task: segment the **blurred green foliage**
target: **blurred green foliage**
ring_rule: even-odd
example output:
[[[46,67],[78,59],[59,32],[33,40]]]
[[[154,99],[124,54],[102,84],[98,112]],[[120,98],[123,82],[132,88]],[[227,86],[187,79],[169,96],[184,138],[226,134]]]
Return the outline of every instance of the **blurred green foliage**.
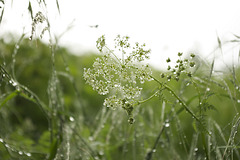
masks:
[[[135,123],[131,125],[127,123],[127,115],[124,111],[116,109],[115,111],[102,106],[105,96],[100,96],[87,85],[85,83],[83,79],[83,68],[90,68],[93,62],[99,55],[89,53],[79,56],[73,55],[65,48],[54,46],[55,61],[54,65],[60,82],[60,88],[63,93],[64,105],[64,113],[61,113],[64,117],[63,139],[61,144],[57,144],[56,155],[54,153],[54,144],[50,138],[49,121],[40,107],[32,101],[23,97],[18,95],[5,103],[0,108],[0,136],[1,140],[0,147],[0,158],[5,159],[51,159],[51,154],[58,159],[69,157],[73,159],[144,159],[154,145],[163,125],[166,126],[157,144],[156,153],[154,150],[153,159],[186,159],[192,156],[199,159],[204,159],[205,155],[204,146],[202,139],[197,130],[197,124],[191,116],[185,112],[182,106],[168,91],[164,90],[161,95],[157,96],[150,101],[136,108],[134,113]],[[200,116],[200,107],[205,107],[204,117],[202,120],[206,122],[206,127],[213,133],[207,145],[209,149],[209,156],[213,159],[223,154],[228,145],[226,143],[231,136],[231,132],[239,116],[240,98],[240,86],[239,82],[240,76],[240,68],[234,68],[231,70],[222,71],[221,75],[209,76],[212,72],[210,67],[200,62],[195,62],[199,67],[194,74],[194,80],[195,84],[187,77],[182,77],[178,82],[174,81],[168,82],[168,86],[172,88],[196,114]],[[16,42],[12,41],[7,43],[2,38],[0,41],[0,64],[10,75],[14,75],[19,84],[24,85],[34,93],[47,105],[49,104],[49,99],[47,91],[53,63],[51,59],[52,55],[51,49],[45,44],[38,40],[29,41],[28,39],[23,39],[17,47]],[[8,95],[16,90],[1,73],[0,94],[0,105],[5,100]],[[143,90],[142,99],[146,99],[153,94],[158,85],[153,81],[142,84]],[[154,71],[154,75],[160,79],[161,71]],[[240,140],[239,136],[234,136],[235,144],[239,144]],[[239,153],[234,151],[234,157],[239,157]],[[199,97],[203,100],[201,106],[199,106]],[[67,150],[58,158],[58,153]],[[220,154],[215,153],[217,147],[219,148]],[[14,59],[13,54],[17,48],[17,52]],[[191,151],[191,147],[194,147],[195,151]],[[169,120],[169,125],[165,125]],[[196,145],[192,143],[196,140]]]

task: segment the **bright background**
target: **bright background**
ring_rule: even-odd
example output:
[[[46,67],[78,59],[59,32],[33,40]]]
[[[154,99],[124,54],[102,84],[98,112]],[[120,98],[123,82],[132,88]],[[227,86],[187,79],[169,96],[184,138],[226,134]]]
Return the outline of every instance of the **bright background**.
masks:
[[[192,52],[198,54],[204,59],[210,60],[214,57],[217,58],[219,54],[217,49],[218,45],[217,37],[219,36],[222,43],[234,39],[233,34],[240,35],[240,0],[203,0],[199,1],[193,0],[147,0],[123,0],[119,1],[107,0],[87,0],[83,1],[77,0],[59,0],[60,12],[59,15],[55,1],[46,1],[48,9],[44,10],[40,9],[36,1],[31,1],[33,9],[34,15],[40,10],[47,14],[50,20],[52,33],[57,36],[61,35],[70,25],[71,29],[64,34],[59,41],[60,45],[67,47],[76,54],[80,54],[90,50],[96,51],[95,47],[97,38],[104,34],[110,43],[115,38],[117,34],[130,36],[131,40],[135,42],[146,43],[148,47],[152,49],[151,64],[158,68],[164,67],[166,57],[174,58],[178,51],[186,53]],[[31,19],[27,8],[30,1],[19,1],[15,0],[11,1],[9,0],[5,2],[5,10],[3,20],[0,29],[0,36],[9,32],[19,34],[26,33],[30,37],[31,29]],[[226,63],[233,59],[237,60],[239,47],[232,45],[224,45],[224,57],[221,57]],[[39,26],[37,32],[41,33],[41,27],[43,28],[44,26]],[[98,28],[90,27],[98,24]],[[42,38],[47,42],[47,37]]]

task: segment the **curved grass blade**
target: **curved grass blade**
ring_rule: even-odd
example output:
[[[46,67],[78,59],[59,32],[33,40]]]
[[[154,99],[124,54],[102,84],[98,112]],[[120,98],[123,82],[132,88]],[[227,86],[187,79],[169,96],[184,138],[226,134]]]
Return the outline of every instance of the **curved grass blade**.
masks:
[[[240,122],[240,116],[238,116],[238,117],[233,124],[232,128],[231,129],[231,133],[226,147],[224,151],[223,158],[227,156],[228,156],[227,153],[228,149],[231,151],[228,153],[231,153],[231,157],[233,157],[233,152],[235,152],[235,154],[237,157],[238,160],[240,157],[238,149],[237,151],[235,147],[228,147],[230,146],[234,146],[234,141],[237,134],[238,129]]]
[[[14,97],[18,95],[18,91],[17,90],[11,93],[2,101],[0,105],[0,109],[10,100],[14,98]]]

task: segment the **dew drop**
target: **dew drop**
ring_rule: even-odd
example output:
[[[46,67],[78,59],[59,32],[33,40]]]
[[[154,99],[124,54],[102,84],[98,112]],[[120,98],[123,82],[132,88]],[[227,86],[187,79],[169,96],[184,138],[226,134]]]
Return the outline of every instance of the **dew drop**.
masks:
[[[72,123],[75,119],[74,118],[70,116],[69,119]]]
[[[94,157],[95,160],[99,160],[99,157],[95,156],[97,157]]]
[[[210,91],[210,88],[206,88],[206,91]]]
[[[24,153],[21,151],[18,152],[20,156],[21,155]]]
[[[153,149],[152,152],[155,153],[156,151],[156,149]]]
[[[89,139],[89,141],[93,141],[93,137],[91,136],[87,139]]]
[[[197,152],[198,150],[198,148],[195,148],[194,151]]]
[[[169,123],[165,123],[165,127],[169,127],[171,125]]]
[[[31,153],[27,153],[25,154],[29,157],[31,157]]]
[[[18,49],[19,49],[19,45],[16,45],[15,48]]]
[[[19,86],[17,86],[16,89],[19,93],[21,90]]]
[[[239,100],[238,98],[237,103],[240,103],[240,99]]]
[[[17,84],[15,81],[12,81],[12,84],[14,87],[18,85]]]
[[[104,152],[103,151],[99,151],[99,155],[102,155],[100,156],[104,155]]]
[[[3,143],[3,139],[0,138],[0,142]]]

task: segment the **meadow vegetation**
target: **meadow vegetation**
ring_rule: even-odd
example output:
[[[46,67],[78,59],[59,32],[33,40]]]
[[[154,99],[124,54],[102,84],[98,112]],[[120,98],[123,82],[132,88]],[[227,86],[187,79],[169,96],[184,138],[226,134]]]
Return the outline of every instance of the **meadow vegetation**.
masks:
[[[32,33],[29,38],[24,34],[17,40],[6,41],[4,38],[0,39],[0,159],[24,159],[73,160],[77,159],[88,160],[107,160],[126,159],[137,160],[172,159],[181,160],[185,159],[228,160],[240,159],[240,142],[239,129],[240,117],[239,113],[240,101],[240,69],[238,64],[227,65],[223,70],[215,70],[215,60],[209,62],[200,58],[200,56],[193,53],[176,53],[178,60],[173,62],[170,56],[166,61],[168,67],[162,71],[153,69],[150,64],[145,63],[144,60],[149,59],[151,51],[145,44],[134,43],[130,45],[128,36],[116,36],[114,48],[107,45],[104,35],[95,42],[100,53],[89,53],[79,56],[70,53],[67,49],[60,46],[50,38],[49,45],[34,37],[35,28],[37,24],[46,21],[47,26],[43,30],[41,37],[46,30],[51,35],[49,22],[41,12],[37,12],[33,18]],[[236,37],[231,43],[239,43],[240,37]],[[219,50],[223,46],[219,40]]]

